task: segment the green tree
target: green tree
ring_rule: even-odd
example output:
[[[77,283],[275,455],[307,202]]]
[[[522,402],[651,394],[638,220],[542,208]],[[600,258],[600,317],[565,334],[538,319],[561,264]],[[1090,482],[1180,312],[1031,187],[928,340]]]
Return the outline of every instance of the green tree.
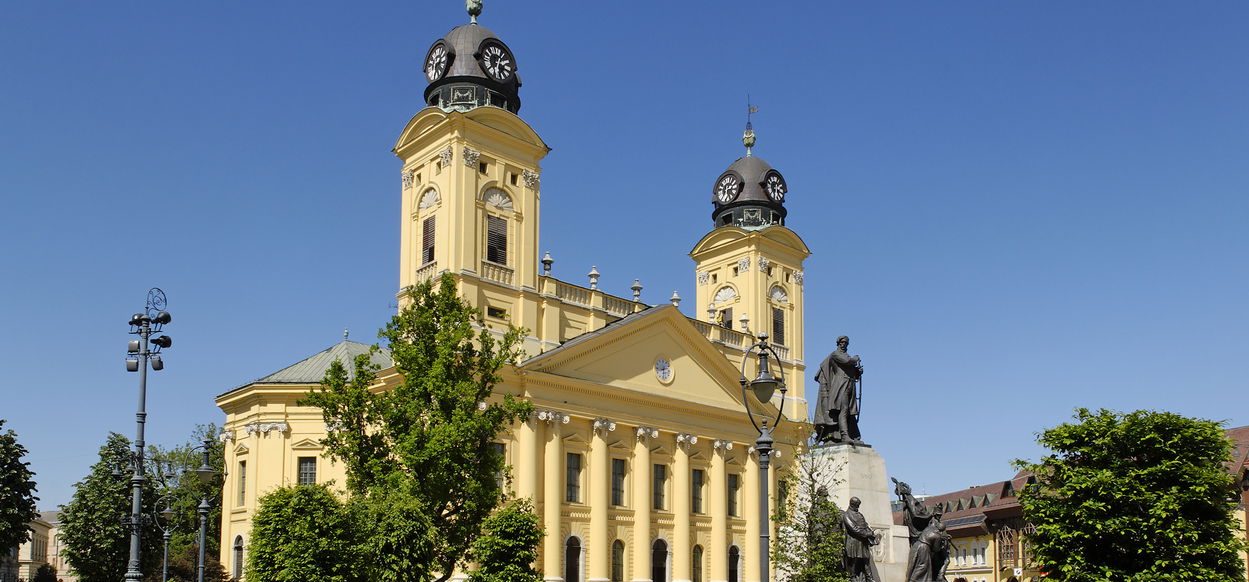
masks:
[[[773,516],[777,534],[772,542],[772,560],[777,570],[785,575],[790,582],[843,582],[849,579],[843,566],[844,534],[840,520],[841,512],[821,489],[837,484],[837,477],[805,457],[792,473],[787,474],[781,482],[785,484],[777,493],[776,510]]]
[[[38,569],[35,576],[31,582],[57,582],[57,570],[52,566],[48,564],[43,564]]]
[[[1123,413],[1079,408],[1075,420],[1039,433],[1038,442],[1051,451],[1037,463],[1015,461],[1018,466],[1034,472],[1039,483],[1020,492],[1024,517],[1037,528],[1030,540],[1035,564],[1053,580],[1068,582],[1100,582],[1108,580],[1135,582],[1198,580],[1210,582],[1244,580],[1231,498],[1232,480],[1224,465],[1230,458],[1230,443],[1218,423],[1163,412],[1145,411]]]
[[[69,504],[64,505],[61,524],[65,558],[81,582],[115,582],[123,579],[128,566],[130,528],[121,521],[131,510],[131,472],[128,468],[131,460],[130,441],[120,434],[110,433],[106,443],[100,448],[98,461],[83,480],[75,484],[75,491]],[[159,570],[162,543],[160,533],[150,521],[141,531],[141,572]],[[151,516],[156,506],[156,495],[152,480],[148,478],[143,490],[144,513]]]
[[[359,579],[360,565],[358,561],[350,514],[342,502],[324,485],[301,485],[277,489],[261,498],[253,522],[246,578],[250,582],[351,582]]]
[[[196,425],[189,441],[170,448],[150,445],[147,457],[149,461],[149,476],[156,481],[160,510],[167,501],[174,514],[170,519],[161,515],[162,523],[174,529],[170,544],[170,556],[187,554],[197,555],[199,526],[198,509],[201,500],[208,499],[211,506],[207,514],[206,556],[219,556],[221,516],[220,498],[224,480],[224,444],[216,437],[221,431],[214,423]],[[205,483],[200,480],[194,472],[203,462],[202,448],[207,440],[209,444],[209,465],[215,472],[214,478]]]
[[[192,543],[176,551],[171,549],[168,582],[195,582],[198,578],[198,547]],[[205,552],[205,582],[230,582],[231,578],[227,574],[224,568],[220,563],[217,555]],[[158,569],[144,577],[149,582],[161,582],[161,573]]]
[[[478,569],[470,574],[469,582],[542,582],[542,576],[533,566],[538,554],[537,548],[545,533],[530,501],[526,500],[514,500],[503,507],[483,523],[483,533],[473,544],[471,556],[479,565]]]
[[[21,460],[28,452],[18,441],[16,433],[12,430],[2,431],[6,420],[0,419],[0,548],[13,548],[29,540],[30,531],[27,524],[37,518],[35,490],[36,486],[32,479],[34,474],[29,468],[29,464]]]
[[[325,423],[336,428],[322,441],[330,457],[345,464],[348,490],[366,507],[397,507],[404,511],[385,516],[389,527],[371,527],[370,551],[382,553],[369,557],[373,579],[382,582],[450,578],[480,534],[483,523],[500,504],[504,495],[496,476],[505,470],[504,459],[491,446],[498,433],[531,411],[531,405],[507,395],[492,399],[493,388],[501,379],[500,370],[520,357],[519,341],[523,330],[510,326],[497,335],[484,324],[480,312],[458,297],[453,278],[446,274],[437,281],[426,281],[407,292],[408,305],[378,333],[386,341],[400,379],[382,391],[371,391],[377,372],[363,355],[354,362],[352,374],[338,362],[328,370],[321,389],[312,391],[304,402],[322,408]]]

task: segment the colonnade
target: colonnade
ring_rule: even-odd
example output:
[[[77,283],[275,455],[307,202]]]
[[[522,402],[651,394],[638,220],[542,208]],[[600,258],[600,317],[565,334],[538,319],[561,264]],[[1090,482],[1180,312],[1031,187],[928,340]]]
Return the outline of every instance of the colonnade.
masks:
[[[706,437],[687,432],[638,424],[627,426],[605,418],[575,418],[558,410],[539,410],[514,427],[508,454],[514,475],[513,486],[516,497],[533,499],[546,531],[541,550],[540,571],[548,582],[757,582],[759,567],[759,476],[757,459],[747,443]],[[612,459],[626,461],[624,505],[612,505]],[[662,539],[669,551],[662,569],[666,580],[652,580],[654,541]],[[694,511],[692,474],[695,469],[703,471],[701,511]],[[660,508],[655,505],[655,465],[664,466]],[[589,458],[570,473],[567,457],[572,452]],[[624,555],[613,560],[612,546],[618,539],[625,545]],[[568,501],[570,480],[577,482],[578,500]],[[695,565],[692,560],[695,545],[702,546],[702,564]],[[741,558],[735,569],[729,565],[732,547]],[[571,563],[566,549],[569,538],[576,536]],[[736,475],[739,491],[729,491],[729,475]],[[729,515],[730,495],[734,495],[735,515]],[[774,492],[777,471],[771,472]]]

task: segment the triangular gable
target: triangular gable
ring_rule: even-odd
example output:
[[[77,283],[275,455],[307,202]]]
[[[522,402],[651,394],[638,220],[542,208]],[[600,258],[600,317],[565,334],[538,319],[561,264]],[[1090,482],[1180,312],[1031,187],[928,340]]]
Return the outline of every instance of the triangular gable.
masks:
[[[675,307],[666,305],[651,308],[631,315],[604,328],[569,341],[565,345],[522,363],[521,369],[531,373],[543,373],[575,379],[643,394],[666,397],[739,411],[743,408],[739,381],[740,373]],[[673,374],[667,382],[662,381],[655,371],[659,359],[667,360]]]
[[[305,438],[296,443],[292,444],[291,447],[294,450],[319,450],[323,449],[323,445],[319,442],[317,440]]]

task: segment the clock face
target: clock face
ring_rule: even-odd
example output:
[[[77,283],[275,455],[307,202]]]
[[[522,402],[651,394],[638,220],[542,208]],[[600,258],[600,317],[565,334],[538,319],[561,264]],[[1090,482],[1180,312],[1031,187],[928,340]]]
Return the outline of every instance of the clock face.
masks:
[[[442,78],[446,73],[450,65],[453,56],[445,42],[439,41],[432,46],[427,55],[424,71],[429,82],[433,82]]]
[[[717,200],[722,204],[726,204],[735,199],[742,188],[743,180],[735,173],[731,172],[727,172],[720,177],[717,181],[714,188],[714,193]]]
[[[672,379],[673,373],[670,362],[664,358],[658,358],[655,362],[654,366],[656,375],[659,380],[666,383]]]
[[[507,48],[497,41],[487,40],[481,46],[479,53],[480,65],[483,71],[495,81],[504,82],[512,78],[516,70],[515,59]]]
[[[779,172],[771,171],[766,176],[762,184],[764,189],[772,200],[776,202],[783,202],[787,189],[786,183]]]

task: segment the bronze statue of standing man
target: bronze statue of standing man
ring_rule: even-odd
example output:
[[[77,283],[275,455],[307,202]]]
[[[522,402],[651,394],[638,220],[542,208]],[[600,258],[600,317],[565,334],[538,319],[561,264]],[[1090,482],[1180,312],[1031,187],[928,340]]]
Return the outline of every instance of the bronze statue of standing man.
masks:
[[[814,422],[817,432],[815,437],[817,444],[831,443],[846,443],[863,446],[857,420],[860,412],[858,386],[863,370],[859,356],[848,355],[849,337],[842,335],[837,340],[837,349],[822,362],[814,379],[820,384]]]
[[[842,514],[842,527],[845,533],[843,564],[851,582],[882,582],[873,575],[871,547],[879,542],[876,536],[859,510],[861,502],[857,497],[852,497],[849,502],[849,506]]]

